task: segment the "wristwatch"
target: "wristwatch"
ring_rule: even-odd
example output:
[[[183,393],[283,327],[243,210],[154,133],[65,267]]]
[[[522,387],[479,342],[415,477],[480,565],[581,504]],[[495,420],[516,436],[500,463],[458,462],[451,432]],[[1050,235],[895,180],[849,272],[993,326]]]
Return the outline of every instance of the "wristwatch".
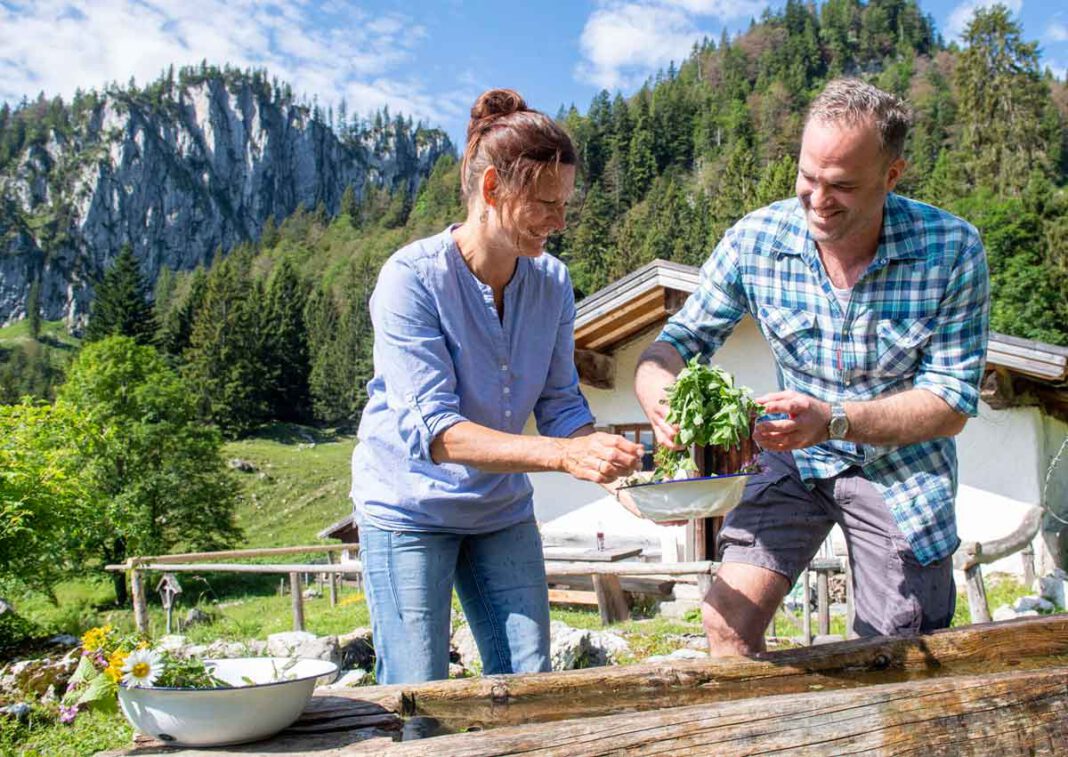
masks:
[[[831,415],[828,427],[829,438],[832,440],[843,440],[849,431],[849,421],[842,403],[838,402],[831,403]]]

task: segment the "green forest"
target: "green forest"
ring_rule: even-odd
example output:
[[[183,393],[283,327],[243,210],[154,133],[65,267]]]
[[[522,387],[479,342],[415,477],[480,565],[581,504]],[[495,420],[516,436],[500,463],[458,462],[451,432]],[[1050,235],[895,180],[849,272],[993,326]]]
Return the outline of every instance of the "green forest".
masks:
[[[994,331],[1068,346],[1068,87],[1042,67],[1037,43],[1025,40],[1011,13],[1002,6],[977,11],[959,44],[946,44],[914,0],[830,0],[817,6],[790,0],[782,9],[767,12],[738,37],[703,41],[629,97],[602,91],[584,112],[572,105],[557,114],[579,147],[582,165],[566,232],[551,241],[550,251],[568,263],[579,299],[656,257],[699,266],[728,227],[752,209],[792,195],[804,110],[830,77],[856,75],[905,98],[916,113],[906,152],[910,165],[899,192],[950,209],[980,228],[991,265]],[[206,450],[272,421],[351,427],[358,421],[371,371],[372,332],[367,305],[380,264],[399,247],[462,218],[457,158],[446,155],[412,196],[405,187],[346,190],[338,215],[303,206],[288,218],[268,221],[260,238],[215,254],[212,266],[184,272],[166,271],[153,283],[146,282],[128,248],[99,282],[81,352],[31,315],[24,339],[0,349],[0,424],[11,432],[0,446],[0,463],[18,461],[17,429],[28,447],[48,446],[48,432],[24,430],[31,413],[53,414],[61,425],[112,417],[130,423],[133,451],[160,480],[132,482],[109,468],[94,485],[97,501],[134,501],[148,489],[200,465]],[[121,559],[138,534],[153,549],[172,548],[182,537],[117,513],[109,533],[86,535],[86,543],[105,560]],[[146,412],[173,428],[192,429],[209,421],[219,436],[188,435],[185,462],[170,468],[151,456],[155,438],[143,428]],[[28,105],[2,115],[0,165],[18,148],[10,126],[19,123],[23,142],[42,128],[33,118],[63,120],[66,106],[38,108]],[[123,359],[135,360],[142,394],[120,407],[99,408]],[[200,547],[238,538],[224,512],[210,512],[202,524]],[[207,478],[189,501],[155,503],[182,513],[194,512],[198,496],[228,502],[226,484]],[[114,456],[107,424],[69,433]],[[53,460],[16,487],[70,474],[64,461]],[[0,555],[16,543],[17,530],[0,534]],[[38,576],[43,587],[56,577]]]

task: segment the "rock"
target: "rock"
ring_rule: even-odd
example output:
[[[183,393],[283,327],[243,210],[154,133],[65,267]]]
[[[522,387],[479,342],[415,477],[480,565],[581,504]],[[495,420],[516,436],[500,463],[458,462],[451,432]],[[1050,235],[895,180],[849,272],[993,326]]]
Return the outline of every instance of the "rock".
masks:
[[[707,659],[709,653],[687,648],[682,648],[665,655],[655,655],[650,657],[643,661],[647,663],[658,663],[682,660]]]
[[[270,635],[267,640],[267,651],[269,656],[319,659],[329,661],[341,666],[341,657],[337,636],[326,636],[320,637],[308,632],[285,632]]]
[[[373,642],[372,632],[370,628],[357,628],[353,632],[338,637],[338,643],[342,660],[341,669],[350,669],[361,668],[367,670],[374,670],[376,657]]]
[[[206,659],[225,659],[246,657],[250,656],[248,646],[241,642],[230,642],[218,640],[207,645],[204,655]]]
[[[268,656],[268,645],[266,641],[262,640],[251,640],[247,642],[246,646],[249,656]]]
[[[336,682],[325,687],[327,689],[343,689],[366,685],[373,682],[373,676],[366,670],[358,668],[345,672]]]
[[[205,625],[213,623],[213,616],[209,613],[197,607],[193,607],[187,611],[182,628],[188,628],[197,625]]]
[[[589,662],[591,666],[598,666],[618,664],[624,656],[631,652],[631,648],[627,641],[618,633],[611,631],[592,631],[590,635],[591,652]]]
[[[463,665],[456,663],[450,663],[449,668],[449,678],[464,678],[468,676],[468,671]]]
[[[4,598],[0,597],[0,616],[10,613],[14,614],[14,607]]]
[[[22,723],[28,722],[31,709],[30,705],[20,702],[8,706],[0,707],[0,715],[11,717]]]
[[[992,614],[992,620],[997,622],[1014,619],[1018,616],[1016,612],[1010,605],[1000,605]]]
[[[482,661],[472,631],[467,624],[463,622],[452,634],[451,645],[458,656],[458,663],[469,669],[475,668],[481,669]]]
[[[1056,569],[1050,575],[1038,577],[1037,583],[1037,589],[1040,596],[1060,608],[1068,608],[1068,575],[1062,569]]]
[[[73,673],[78,663],[79,655],[67,655],[59,659],[47,658],[18,661],[9,665],[0,681],[0,694],[10,698],[31,697],[35,699],[45,695],[51,686],[58,690],[64,690],[68,680]]]
[[[551,649],[550,654],[552,670],[557,671],[588,667],[592,649],[590,631],[571,627],[561,621],[553,620],[551,624]]]
[[[174,652],[188,645],[188,640],[185,635],[171,634],[160,637],[156,643],[157,648],[166,651]]]
[[[80,643],[80,639],[70,634],[59,634],[48,639],[48,643],[52,645],[69,647],[76,646]]]
[[[245,473],[254,473],[259,470],[255,464],[248,460],[240,458],[232,458],[227,461],[228,467],[234,470]]]
[[[1054,605],[1046,599],[1034,596],[1025,596],[1017,599],[1011,608],[1018,613],[1029,611],[1050,612],[1054,609]]]
[[[306,599],[317,599],[322,597],[322,593],[317,588],[311,587],[312,588],[305,589],[302,593],[302,597]]]

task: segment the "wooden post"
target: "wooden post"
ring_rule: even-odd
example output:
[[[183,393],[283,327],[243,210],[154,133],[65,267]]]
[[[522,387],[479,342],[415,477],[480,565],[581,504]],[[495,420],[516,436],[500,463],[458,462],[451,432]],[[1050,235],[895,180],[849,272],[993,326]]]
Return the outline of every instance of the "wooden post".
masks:
[[[711,573],[698,573],[696,577],[697,579],[697,585],[701,598],[702,603],[712,587],[713,578]]]
[[[620,584],[619,576],[610,575],[593,575],[593,584],[597,599],[602,624],[605,625],[629,619],[629,608]]]
[[[144,577],[142,571],[133,568],[130,572],[131,590],[135,621],[136,629],[141,633],[148,633],[148,619],[146,601],[144,586]]]
[[[824,636],[829,635],[830,631],[829,585],[829,580],[828,571],[820,568],[817,572],[817,610],[818,632],[819,636]]]
[[[1024,584],[1029,590],[1033,590],[1036,578],[1035,571],[1035,555],[1033,542],[1029,542],[1023,549],[1021,553],[1023,564]]]
[[[329,586],[329,599],[331,608],[337,606],[337,574],[331,572],[328,574]],[[333,555],[328,553],[327,558],[328,564],[333,564]]]
[[[801,581],[802,579],[803,596],[802,629],[803,641],[806,646],[810,646],[812,642],[811,613],[811,588],[809,571],[806,567],[802,573]]]
[[[304,631],[304,617],[302,595],[301,577],[299,572],[290,573],[290,589],[292,596],[293,628],[296,631]]]
[[[853,584],[853,578],[851,562],[848,556],[844,559],[845,575],[846,604],[847,608],[846,617],[846,627],[845,638],[849,639],[858,638],[854,630],[855,616],[855,608]]]
[[[965,569],[966,587],[972,623],[978,623],[991,622],[992,618],[989,610],[981,568],[981,564],[977,563]]]

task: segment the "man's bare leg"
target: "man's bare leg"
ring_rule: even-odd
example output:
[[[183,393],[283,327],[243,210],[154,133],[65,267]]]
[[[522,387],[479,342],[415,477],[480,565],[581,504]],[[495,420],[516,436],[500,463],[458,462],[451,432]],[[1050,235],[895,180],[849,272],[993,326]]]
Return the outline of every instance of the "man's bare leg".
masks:
[[[724,563],[718,569],[711,588],[702,602],[702,618],[712,657],[735,656],[747,656],[765,651],[764,633],[777,608],[791,587],[787,579],[779,573],[757,566],[741,563]]]

